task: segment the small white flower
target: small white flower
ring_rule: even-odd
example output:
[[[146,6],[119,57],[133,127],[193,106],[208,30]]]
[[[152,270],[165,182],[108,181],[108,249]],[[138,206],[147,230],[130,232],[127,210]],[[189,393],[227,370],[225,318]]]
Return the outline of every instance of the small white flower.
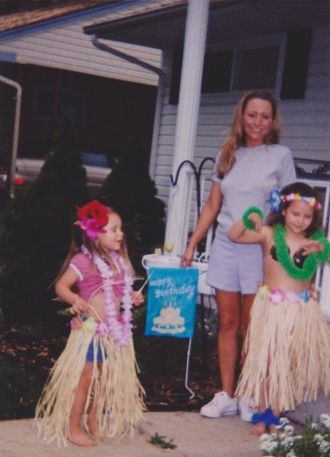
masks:
[[[330,452],[330,442],[326,440],[323,440],[319,445],[319,450],[323,453],[325,454],[323,455],[329,455],[328,452],[329,450]]]
[[[294,427],[290,424],[286,425],[284,427],[284,432],[288,434],[288,435],[292,435],[295,431]]]
[[[297,457],[297,455],[296,455],[294,450],[291,450],[287,455],[287,457]]]
[[[293,437],[289,436],[285,437],[282,441],[282,445],[286,448],[288,449],[291,448],[294,443]]]
[[[321,414],[320,419],[321,425],[322,423],[325,427],[330,429],[330,415],[323,413],[325,414]]]
[[[283,417],[281,417],[280,420],[281,425],[284,426],[289,424],[290,422],[287,418]]]
[[[259,437],[259,441],[261,442],[268,441],[272,440],[271,435],[268,434],[268,433],[264,433]]]
[[[315,433],[313,440],[317,442],[321,442],[323,440],[323,436],[319,433],[317,433],[316,435]]]

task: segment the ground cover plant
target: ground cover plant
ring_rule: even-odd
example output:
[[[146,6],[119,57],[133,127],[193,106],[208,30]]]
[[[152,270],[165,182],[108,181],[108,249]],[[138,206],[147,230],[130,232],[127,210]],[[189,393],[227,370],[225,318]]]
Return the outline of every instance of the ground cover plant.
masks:
[[[297,434],[294,428],[286,418],[281,419],[282,423],[278,428],[278,433],[268,434],[263,434],[260,438],[260,449],[263,456],[280,457],[330,457],[330,418],[329,414],[322,414],[318,422],[313,421],[312,418],[308,419],[305,424]]]

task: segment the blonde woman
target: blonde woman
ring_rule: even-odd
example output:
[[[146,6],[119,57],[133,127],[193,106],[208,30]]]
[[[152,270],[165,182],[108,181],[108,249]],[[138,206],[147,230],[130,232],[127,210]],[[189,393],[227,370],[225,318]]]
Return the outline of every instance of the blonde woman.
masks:
[[[242,215],[247,207],[256,206],[267,212],[267,199],[272,188],[285,186],[296,179],[294,164],[291,152],[286,146],[279,145],[280,119],[278,106],[272,94],[262,91],[252,91],[245,94],[239,102],[235,112],[229,135],[218,155],[214,169],[213,180],[207,201],[203,208],[195,229],[181,260],[182,266],[190,266],[195,249],[216,219],[218,224],[211,249],[206,282],[215,289],[219,321],[218,350],[218,359],[222,388],[209,403],[201,408],[201,415],[212,418],[240,413],[242,420],[249,422],[254,411],[253,406],[248,401],[239,404],[235,394],[235,370],[238,357],[238,333],[241,332],[244,338],[247,331],[250,311],[258,286],[262,279],[262,254],[260,245],[254,244],[245,245],[234,243],[228,239],[227,233],[230,228]]]

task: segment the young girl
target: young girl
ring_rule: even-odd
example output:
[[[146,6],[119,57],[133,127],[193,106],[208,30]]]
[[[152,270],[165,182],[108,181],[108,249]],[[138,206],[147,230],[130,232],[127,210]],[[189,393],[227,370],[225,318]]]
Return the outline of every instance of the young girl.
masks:
[[[285,187],[280,191],[272,191],[270,201],[272,211],[268,218],[268,226],[262,226],[262,212],[256,207],[249,208],[243,215],[243,219],[235,223],[229,231],[228,237],[233,241],[241,243],[260,243],[263,248],[264,276],[263,285],[260,286],[252,307],[249,327],[244,353],[245,359],[237,390],[238,397],[252,397],[258,407],[258,412],[251,418],[254,425],[252,432],[259,435],[268,430],[272,431],[279,422],[279,415],[282,411],[294,409],[297,404],[307,401],[315,400],[321,387],[327,396],[330,390],[330,330],[317,302],[312,280],[318,266],[330,258],[330,244],[326,239],[321,228],[321,205],[314,189],[302,182],[296,182]]]
[[[76,315],[71,321],[71,331],[66,347],[53,368],[36,408],[36,418],[40,436],[49,441],[56,440],[58,444],[66,445],[68,440],[77,445],[84,446],[93,446],[99,439],[121,437],[127,433],[132,434],[136,425],[141,418],[144,407],[143,399],[144,391],[137,378],[135,367],[135,358],[132,337],[132,305],[140,305],[143,301],[142,293],[132,291],[133,271],[129,261],[120,216],[113,210],[94,200],[78,210],[78,220],[75,224],[74,239],[69,254],[55,283],[55,290],[61,300],[71,305],[71,312]]]

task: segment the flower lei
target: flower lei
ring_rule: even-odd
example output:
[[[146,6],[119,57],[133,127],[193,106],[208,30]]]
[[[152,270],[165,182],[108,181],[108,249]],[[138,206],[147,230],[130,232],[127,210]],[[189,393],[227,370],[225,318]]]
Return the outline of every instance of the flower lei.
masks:
[[[312,240],[319,241],[323,246],[323,251],[320,253],[313,253],[307,256],[305,260],[302,268],[296,267],[294,264],[292,259],[289,254],[285,236],[286,232],[284,226],[280,224],[276,224],[274,228],[274,240],[276,251],[276,255],[279,262],[289,276],[297,280],[304,281],[310,280],[312,278],[320,264],[326,262],[330,257],[330,243],[325,237],[322,229],[318,229],[311,237]]]
[[[132,292],[133,276],[130,268],[122,257],[114,252],[110,253],[116,263],[124,273],[123,284],[123,291],[121,300],[122,312],[118,314],[116,308],[112,287],[113,283],[113,278],[114,273],[106,262],[99,256],[95,254],[91,254],[85,246],[82,246],[81,251],[91,259],[102,276],[102,288],[104,292],[105,306],[106,321],[97,322],[96,332],[99,336],[104,337],[111,335],[115,343],[121,346],[125,346],[130,343],[132,335]]]
[[[282,205],[284,202],[297,201],[301,200],[305,202],[315,209],[320,210],[322,207],[321,203],[314,197],[310,197],[302,195],[299,193],[282,194],[280,187],[276,187],[271,190],[269,197],[267,201],[269,205],[272,212],[278,212],[282,209]]]

